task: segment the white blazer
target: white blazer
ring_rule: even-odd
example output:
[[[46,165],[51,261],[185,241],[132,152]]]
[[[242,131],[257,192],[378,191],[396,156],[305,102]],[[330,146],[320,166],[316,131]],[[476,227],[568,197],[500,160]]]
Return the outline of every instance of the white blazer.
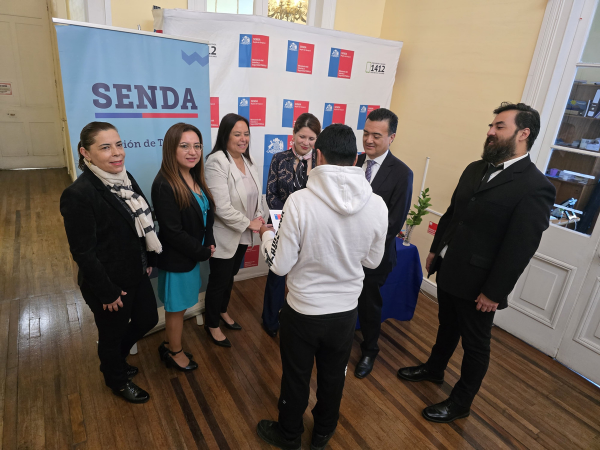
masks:
[[[213,229],[216,246],[214,257],[223,259],[233,258],[240,241],[242,233],[248,228],[250,221],[246,216],[247,208],[247,194],[243,180],[233,160],[230,160],[225,152],[219,151],[208,156],[205,165],[205,180],[215,202],[215,219]],[[248,164],[249,172],[257,186],[258,192],[257,216],[264,216],[262,201],[262,186],[257,172],[253,164]],[[256,240],[258,245],[260,241],[257,236]],[[250,209],[254,210],[254,204]]]

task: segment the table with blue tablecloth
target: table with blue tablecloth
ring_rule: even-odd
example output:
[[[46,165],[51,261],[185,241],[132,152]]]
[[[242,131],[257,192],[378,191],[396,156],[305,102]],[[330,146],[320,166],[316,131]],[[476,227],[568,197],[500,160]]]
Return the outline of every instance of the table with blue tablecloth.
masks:
[[[397,264],[387,278],[385,283],[380,290],[383,299],[382,312],[382,322],[390,318],[405,321],[411,320],[414,314],[423,277],[419,254],[416,246],[412,245],[404,246],[402,239],[396,238],[396,242]],[[360,324],[357,320],[357,329],[360,328]]]

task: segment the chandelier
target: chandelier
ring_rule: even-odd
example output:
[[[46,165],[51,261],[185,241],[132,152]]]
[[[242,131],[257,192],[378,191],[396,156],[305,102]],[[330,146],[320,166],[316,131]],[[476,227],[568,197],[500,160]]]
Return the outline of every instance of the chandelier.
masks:
[[[268,5],[268,17],[281,20],[297,23],[307,24],[307,20],[308,0],[269,0]]]

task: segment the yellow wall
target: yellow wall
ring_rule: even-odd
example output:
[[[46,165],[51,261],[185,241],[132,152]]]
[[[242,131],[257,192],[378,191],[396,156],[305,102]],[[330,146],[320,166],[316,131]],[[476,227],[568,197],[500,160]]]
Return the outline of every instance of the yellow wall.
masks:
[[[336,5],[336,12],[334,29],[337,30],[378,38],[380,35],[383,16],[386,3],[386,0],[371,0],[367,1],[361,0],[337,0]]]
[[[112,22],[113,26],[133,29],[137,29],[138,23],[143,31],[153,31],[153,23],[152,8],[154,4],[164,9],[175,9],[173,8],[187,9],[187,0],[111,0]]]
[[[494,2],[477,0],[386,0],[380,38],[404,41],[390,108],[399,116],[398,134],[392,148],[393,153],[405,162],[414,172],[414,190],[416,196],[421,185],[426,156],[431,157],[426,184],[430,189],[433,209],[442,212],[447,209],[453,191],[464,168],[471,162],[480,158],[487,128],[493,116],[492,111],[503,101],[520,102],[544,14],[547,0],[499,0]],[[439,217],[429,214],[414,232],[413,243],[418,246],[422,261],[426,258],[433,237],[426,233],[429,220],[438,221]]]

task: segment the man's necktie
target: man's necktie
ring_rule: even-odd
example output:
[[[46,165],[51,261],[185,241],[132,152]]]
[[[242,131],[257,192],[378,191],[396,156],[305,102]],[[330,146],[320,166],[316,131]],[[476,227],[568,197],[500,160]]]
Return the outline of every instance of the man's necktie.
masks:
[[[504,164],[501,164],[497,166],[491,165],[493,164],[488,164],[488,167],[484,177],[483,178],[479,186],[479,188],[483,187],[489,180],[492,174],[496,172],[504,169]]]
[[[372,171],[372,167],[375,163],[375,161],[371,160],[367,160],[367,168],[365,174],[367,181],[371,182]]]

